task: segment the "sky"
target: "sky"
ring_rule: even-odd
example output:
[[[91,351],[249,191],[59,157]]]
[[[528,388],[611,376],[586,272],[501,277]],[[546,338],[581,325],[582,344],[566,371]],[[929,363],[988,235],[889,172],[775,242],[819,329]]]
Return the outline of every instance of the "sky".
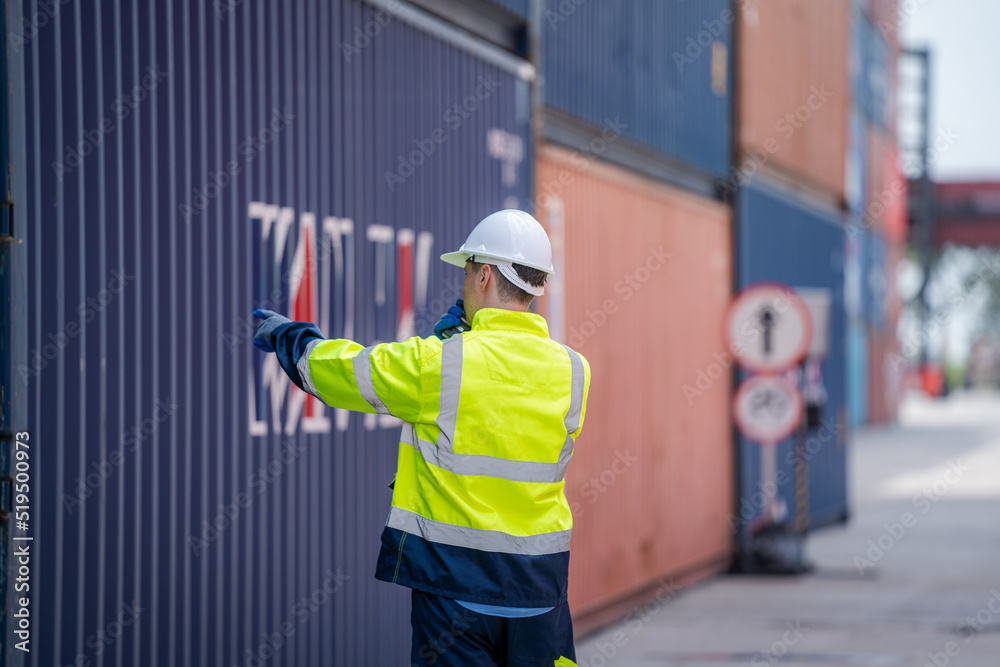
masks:
[[[950,131],[959,135],[953,144],[931,158],[931,176],[938,181],[979,180],[1000,180],[1000,0],[900,0],[899,30],[903,47],[932,49],[931,136]],[[986,295],[979,293],[970,296],[961,308],[948,313],[940,330],[931,335],[932,357],[961,363],[966,358],[979,326]],[[971,249],[955,248],[945,252],[939,262],[935,278],[929,290],[929,300],[940,307],[948,295],[960,290],[961,279],[976,267],[976,255]],[[896,276],[902,292],[911,291],[919,282],[919,271],[905,261]],[[913,312],[903,314],[900,331],[902,341],[919,329]]]
[[[932,52],[932,87],[931,128],[935,131],[953,130],[959,136],[954,144],[934,158],[931,169],[932,178],[939,181],[958,180],[1000,180],[1000,0],[899,0],[901,41],[905,47],[929,47]]]

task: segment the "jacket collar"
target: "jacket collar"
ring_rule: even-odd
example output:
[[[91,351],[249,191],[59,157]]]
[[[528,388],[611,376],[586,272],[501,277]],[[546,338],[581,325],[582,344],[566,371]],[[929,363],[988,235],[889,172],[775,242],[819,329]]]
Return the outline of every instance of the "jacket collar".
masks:
[[[477,311],[472,322],[472,331],[476,331],[481,329],[514,331],[532,334],[548,338],[549,333],[546,321],[543,317],[535,313],[515,311],[495,308],[484,308]]]

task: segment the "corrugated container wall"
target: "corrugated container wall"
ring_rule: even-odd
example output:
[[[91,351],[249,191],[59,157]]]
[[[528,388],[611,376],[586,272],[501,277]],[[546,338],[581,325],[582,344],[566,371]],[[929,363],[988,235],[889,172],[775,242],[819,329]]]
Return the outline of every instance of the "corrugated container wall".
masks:
[[[0,53],[0,161],[3,187],[0,223],[0,478],[3,489],[2,512],[0,516],[0,597],[3,601],[3,612],[0,618],[0,663],[8,667],[21,667],[29,662],[31,654],[24,651],[22,623],[32,624],[33,608],[20,604],[26,593],[23,567],[28,566],[18,553],[27,548],[30,560],[37,552],[25,538],[29,531],[19,522],[31,519],[30,496],[27,504],[23,494],[31,488],[39,454],[38,442],[27,435],[27,389],[19,363],[26,358],[27,310],[25,226],[22,221],[23,209],[13,209],[13,202],[24,202],[25,190],[24,156],[25,152],[24,133],[23,49],[17,47],[16,36],[23,21],[20,3],[3,3],[0,13],[0,32],[9,40]],[[34,457],[25,458],[34,449]]]
[[[821,365],[821,381],[827,398],[820,411],[820,427],[808,431],[805,442],[808,472],[806,479],[809,527],[814,528],[844,519],[847,513],[846,450],[849,431],[846,396],[846,331],[844,293],[845,235],[840,214],[758,179],[742,190],[738,204],[738,283],[741,287],[760,281],[774,281],[796,288],[823,289],[830,298],[829,350]],[[760,446],[739,437],[739,487],[740,517],[744,525],[751,523],[761,508],[753,500],[760,491]],[[805,508],[796,502],[793,437],[778,445],[778,470],[784,472],[790,482],[778,485],[779,493],[794,520],[804,517]]]
[[[885,36],[894,33],[898,33],[898,25],[897,14],[899,10],[898,4],[898,0],[868,0],[868,13],[876,27]]]
[[[867,255],[867,234],[863,229],[859,220],[854,218],[845,238],[844,277],[844,296],[845,316],[847,324],[846,359],[847,372],[846,391],[851,428],[857,427],[867,422],[869,373],[868,368],[868,338],[864,315],[866,308],[864,301],[866,291],[863,287],[863,283],[866,279],[865,259]]]
[[[883,127],[894,127],[894,119],[891,118],[894,107],[892,85],[896,77],[892,71],[894,62],[889,44],[880,31],[864,13],[855,12],[851,22],[852,39],[851,76],[855,100],[858,106],[869,121]]]
[[[625,124],[624,136],[646,147],[679,160],[704,173],[718,177],[728,173],[731,159],[731,77],[729,70],[735,14],[730,0],[607,0],[588,2],[547,0],[542,21],[542,53],[543,93],[545,105],[596,126],[605,126],[609,119]]]
[[[864,214],[864,221],[869,229],[874,232],[884,233],[896,208],[904,202],[906,190],[903,179],[898,177],[893,164],[895,160],[894,139],[883,129],[875,125],[867,124],[867,173],[866,202]]]
[[[409,652],[408,591],[373,579],[379,536],[389,504],[399,434],[393,420],[332,411],[290,388],[273,361],[253,348],[250,310],[259,305],[320,323],[325,334],[371,343],[429,334],[438,316],[461,292],[461,272],[437,262],[436,254],[461,244],[474,221],[504,205],[524,205],[529,196],[527,82],[515,74],[525,64],[466,39],[403,3],[382,11],[353,0],[250,3],[105,1],[94,6],[66,5],[26,43],[29,266],[30,426],[36,449],[36,567],[34,664],[217,665],[385,665],[405,663]],[[96,639],[114,622],[124,622],[120,636],[105,646]]]
[[[862,214],[868,202],[869,178],[868,151],[868,132],[863,117],[855,107],[850,114],[849,136],[845,188],[847,210],[853,214]]]
[[[733,538],[726,520],[732,506],[733,472],[730,423],[728,419],[729,373],[719,361],[722,316],[731,292],[730,211],[725,207],[555,147],[541,151],[536,192],[539,212],[553,240],[557,274],[541,304],[555,338],[573,346],[587,358],[593,371],[586,423],[567,474],[566,493],[574,512],[573,556],[571,560],[570,603],[578,618],[672,574],[725,566]]]
[[[892,238],[880,239],[877,244],[882,246],[874,252],[871,270],[872,281],[883,282],[881,290],[881,302],[872,307],[881,311],[881,323],[874,320],[868,330],[869,360],[868,414],[872,424],[895,420],[901,396],[901,389],[907,364],[900,350],[900,344],[897,338],[897,326],[901,305],[895,278],[896,270],[905,251],[902,243],[894,242]],[[877,265],[880,258],[881,268]]]
[[[851,4],[849,0],[768,0],[767,2],[739,3],[739,147],[745,156],[778,168],[793,178],[805,181],[840,199],[845,198],[845,159],[848,143],[848,114],[850,109],[851,93],[847,67]]]
[[[868,419],[871,424],[883,423],[895,420],[901,397],[900,392],[907,364],[900,350],[894,331],[880,331],[871,328],[868,332],[869,360]]]
[[[847,386],[847,395],[850,429],[857,428],[867,423],[869,419],[869,390],[870,378],[868,332],[867,328],[857,323],[849,323],[848,328],[846,346]]]

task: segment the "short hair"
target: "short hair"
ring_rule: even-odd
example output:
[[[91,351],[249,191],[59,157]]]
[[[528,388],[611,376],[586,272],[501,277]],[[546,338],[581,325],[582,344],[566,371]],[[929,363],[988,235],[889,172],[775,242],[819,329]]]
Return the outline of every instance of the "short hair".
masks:
[[[507,302],[515,302],[521,304],[529,304],[535,297],[509,281],[498,269],[494,274],[498,279],[497,283],[498,293],[501,300]],[[530,285],[537,287],[544,287],[547,277],[547,273],[541,270],[514,263],[512,266],[519,277]],[[470,259],[468,263],[472,265],[473,271],[478,272],[483,263],[477,262]]]

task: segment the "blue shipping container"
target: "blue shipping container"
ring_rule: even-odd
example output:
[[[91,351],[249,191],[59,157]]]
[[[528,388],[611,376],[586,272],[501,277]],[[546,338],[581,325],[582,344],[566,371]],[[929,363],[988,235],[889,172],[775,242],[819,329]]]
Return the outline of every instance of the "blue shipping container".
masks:
[[[805,438],[808,496],[808,527],[815,528],[844,519],[847,515],[846,450],[849,430],[847,410],[845,354],[844,258],[845,234],[840,214],[768,183],[759,177],[740,192],[738,203],[737,272],[740,288],[761,281],[774,281],[796,288],[825,289],[831,299],[829,322],[829,350],[821,365],[821,376],[826,398],[820,410],[820,426],[807,432]],[[758,515],[761,486],[760,446],[738,437],[738,508],[744,530]],[[803,515],[796,514],[802,506],[796,500],[794,436],[777,445],[777,471],[788,483],[778,484],[778,496],[787,508],[792,521],[799,523]]]
[[[708,175],[722,178],[730,168],[732,132],[730,68],[735,18],[731,0],[607,0],[588,2],[547,0],[542,18],[542,63],[544,104],[601,128],[613,120],[625,124],[624,137],[679,160]]]
[[[853,16],[851,60],[850,64],[852,84],[856,104],[868,120],[882,127],[889,126],[889,103],[890,67],[889,47],[879,28],[861,12],[855,11]]]
[[[877,330],[881,331],[885,327],[887,298],[886,294],[888,279],[886,261],[887,245],[883,234],[871,229],[867,234],[868,240],[866,247],[865,278],[863,282],[864,298],[867,321]]]
[[[847,396],[851,430],[868,423],[868,343],[867,328],[863,325],[853,323],[848,325],[847,342]]]
[[[855,107],[850,113],[848,156],[847,154],[845,187],[847,208],[853,214],[859,215],[863,213],[867,199],[867,185],[868,181],[867,162],[867,140],[866,125],[860,112]]]
[[[529,13],[531,0],[489,0],[492,2],[503,7],[512,13],[523,19],[527,19]]]
[[[430,334],[438,316],[461,293],[462,273],[437,261],[438,253],[458,247],[477,220],[502,206],[526,206],[530,195],[528,66],[401,2],[365,4],[357,0],[258,2],[100,0],[92,5],[61,3],[23,40],[27,153],[15,157],[17,170],[28,175],[27,197],[15,203],[27,235],[28,355],[16,377],[31,390],[28,423],[34,449],[33,665],[408,665],[409,592],[373,579],[380,532],[388,510],[398,439],[395,421],[327,409],[288,385],[272,360],[253,348],[251,309],[261,306],[320,323],[325,334],[370,343]],[[24,0],[25,16],[41,17],[41,2]]]

